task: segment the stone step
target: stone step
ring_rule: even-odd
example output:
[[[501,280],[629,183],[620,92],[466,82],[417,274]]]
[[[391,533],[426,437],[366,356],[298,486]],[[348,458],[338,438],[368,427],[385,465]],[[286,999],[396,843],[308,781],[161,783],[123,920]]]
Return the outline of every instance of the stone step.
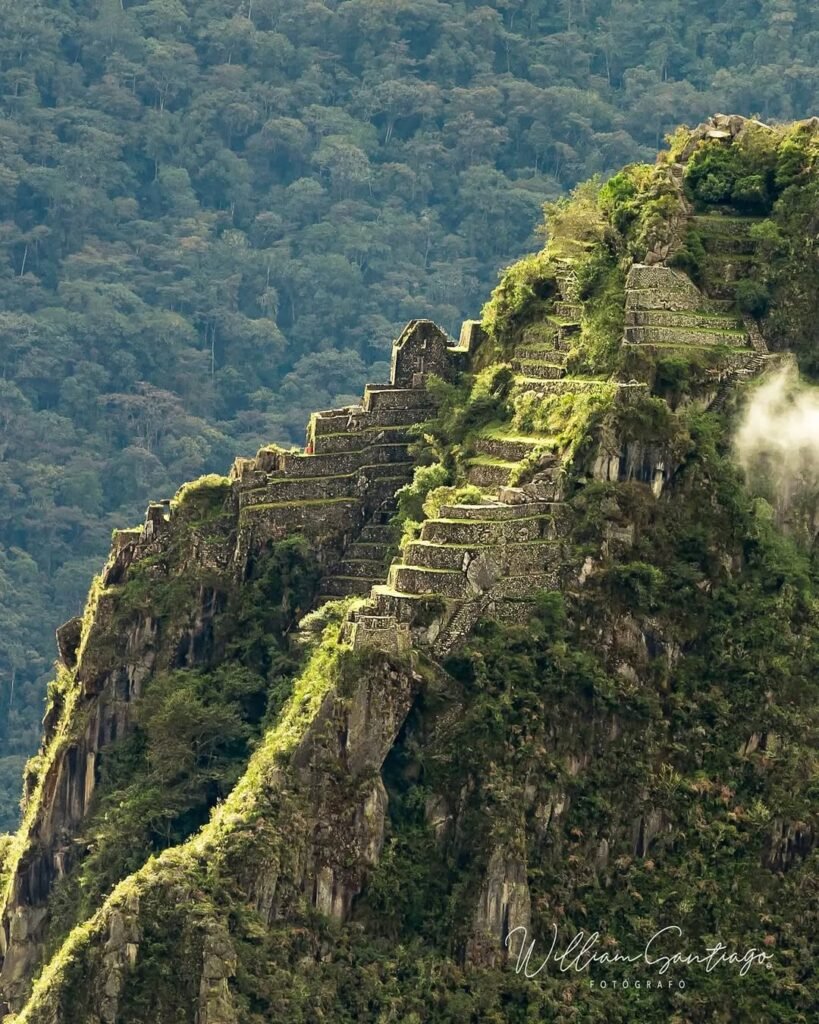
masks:
[[[429,569],[395,563],[391,568],[387,584],[397,591],[403,593],[422,595],[436,594],[442,597],[462,600],[476,593],[465,574],[459,570]]]
[[[579,324],[583,308],[581,304],[563,300],[555,303],[554,311],[555,315],[563,320]]]
[[[643,326],[648,327],[668,327],[688,329],[719,329],[739,331],[744,330],[741,320],[737,317],[693,311],[652,310],[632,309],[627,311],[625,324],[626,328]]]
[[[382,444],[410,444],[414,439],[411,429],[415,422],[394,426],[378,426],[357,431],[321,434],[315,436],[313,442],[313,450],[315,454],[328,455],[338,453],[354,453],[376,448]]]
[[[715,348],[714,344],[704,345],[697,345],[666,343],[635,344],[630,342],[623,342],[624,351],[638,351],[644,353],[674,355],[690,355],[697,352],[714,354]],[[731,346],[720,353],[718,365],[722,368],[752,368],[759,357],[754,349]]]
[[[507,574],[516,574],[554,563],[560,547],[556,541],[547,539],[535,542],[488,545],[478,547],[467,544],[455,545],[443,545],[420,541],[413,541],[404,549],[403,560],[405,565],[423,568],[442,569],[453,571],[465,571],[470,562],[483,552],[489,552]]]
[[[437,543],[467,544],[474,545],[496,544],[503,540],[520,542],[554,538],[557,533],[557,516],[550,514],[527,517],[519,516],[505,520],[495,521],[460,519],[438,519],[425,521],[422,527],[420,539]]]
[[[579,288],[577,276],[575,271],[568,261],[556,271],[556,278],[562,301],[573,303],[578,301],[578,292]]]
[[[344,637],[355,648],[372,647],[382,651],[401,653],[409,650],[411,646],[411,639],[408,627],[402,624],[392,615],[367,615],[359,617],[355,622],[344,623]]]
[[[463,520],[485,522],[506,522],[511,520],[525,518],[529,519],[538,516],[553,515],[560,511],[555,502],[547,502],[531,501],[525,504],[506,504],[499,501],[493,503],[469,505],[470,504],[448,505],[441,506],[439,518],[447,520]]]
[[[403,388],[386,385],[366,384],[363,404],[365,411],[373,411],[379,408],[423,410],[427,411],[432,409],[434,405],[431,395],[425,388]]]
[[[706,345],[728,345],[738,347],[747,347],[750,342],[747,332],[737,330],[731,331],[723,330],[689,329],[665,327],[627,327],[625,331],[625,341],[634,344],[658,344],[671,343],[695,346]]]
[[[266,504],[278,505],[310,500],[315,501],[345,498],[353,499],[357,496],[356,485],[357,474],[344,474],[336,476],[303,477],[292,479],[285,477],[271,477],[264,487],[242,490],[239,494],[239,507],[243,508]]]
[[[566,372],[565,365],[557,365],[538,361],[513,358],[511,362],[512,368],[517,372],[529,378],[534,378],[550,380],[556,380],[562,378]]]
[[[291,478],[300,477],[329,476],[352,472],[364,465],[370,465],[404,463],[408,461],[407,456],[408,444],[388,442],[364,446],[361,450],[336,453],[319,452],[310,454],[304,453],[284,453],[280,458],[281,473]]]
[[[546,319],[555,326],[557,330],[557,338],[559,344],[580,334],[580,324],[576,322],[563,319],[555,315],[549,315]]]
[[[454,571],[463,571],[468,563],[471,552],[477,550],[467,545],[444,545],[423,541],[413,541],[404,548],[402,554],[404,564],[419,567],[443,569]]]
[[[542,348],[557,347],[558,329],[554,324],[544,320],[540,320],[536,323],[528,326],[522,329],[519,345]]]
[[[419,609],[423,607],[429,595],[399,592],[389,584],[376,584],[371,590],[371,600],[374,612],[379,615],[391,615],[399,622],[411,622],[417,614]]]
[[[311,414],[310,421],[311,429],[316,433],[327,433],[347,429],[350,422],[365,415],[363,406],[359,404],[335,409],[316,411]]]
[[[386,540],[381,542],[356,540],[348,546],[345,552],[345,556],[351,559],[358,560],[367,560],[382,563],[388,559],[393,547],[391,541]]]
[[[399,405],[394,407],[384,406],[369,410],[359,407],[353,407],[342,410],[312,415],[308,427],[308,436],[313,438],[328,434],[354,433],[409,425],[419,421],[417,406],[406,407]]]
[[[370,578],[347,576],[329,576],[322,581],[321,588],[321,593],[324,599],[330,600],[345,596],[367,596],[375,583],[383,582],[384,576],[374,579]]]
[[[367,560],[344,557],[334,568],[330,576],[354,577],[380,581],[384,579],[388,568],[383,562],[376,560]]]
[[[379,523],[369,522],[363,526],[355,542],[364,543],[376,543],[389,545],[392,541],[392,531],[389,523]]]
[[[239,494],[240,508],[260,504],[271,503],[278,504],[298,501],[348,497],[353,498],[367,490],[373,491],[385,486],[387,493],[392,493],[412,478],[413,462],[389,462],[375,465],[362,465],[352,472],[333,475],[301,476],[294,477],[274,476],[269,478],[264,487],[241,490]]]
[[[531,345],[521,344],[515,349],[513,358],[523,361],[538,362],[545,362],[554,365],[565,365],[568,355],[568,349],[559,349],[545,345]]]
[[[358,473],[366,472],[367,476],[374,480],[384,479],[388,478],[393,479],[400,478],[409,480],[412,479],[415,463],[409,460],[403,461],[389,461],[372,464],[366,464],[358,469]]]
[[[562,584],[561,573],[558,563],[552,569],[538,570],[518,575],[510,575],[499,581],[495,593],[498,598],[504,598],[514,600],[531,600],[538,590],[560,590]]]
[[[523,459],[538,447],[538,441],[510,440],[499,438],[488,438],[477,438],[474,443],[474,449],[476,453],[509,462],[517,462]]]
[[[538,466],[532,479],[514,486],[503,487],[498,490],[497,497],[498,501],[514,505],[526,507],[533,501],[541,501],[559,504],[563,501],[566,482],[563,467],[558,461],[552,465]]]
[[[651,289],[628,289],[626,295],[626,302],[625,307],[627,312],[633,309],[659,309],[680,312],[703,312],[728,313],[734,308],[734,301],[727,299],[706,298],[700,293],[693,293],[675,292],[667,294],[663,294]]]
[[[395,616],[374,614],[370,611],[366,613],[362,611],[351,611],[348,615],[348,623],[351,625],[364,625],[372,629],[378,630],[387,629],[396,625]]]
[[[481,461],[467,461],[467,481],[474,486],[485,488],[496,488],[508,484],[510,474],[517,466],[517,462],[510,462],[499,460],[493,462]]]
[[[384,500],[394,497],[396,493],[412,479],[412,473],[398,476],[386,476],[370,479],[366,485],[364,498],[369,509],[374,509]]]

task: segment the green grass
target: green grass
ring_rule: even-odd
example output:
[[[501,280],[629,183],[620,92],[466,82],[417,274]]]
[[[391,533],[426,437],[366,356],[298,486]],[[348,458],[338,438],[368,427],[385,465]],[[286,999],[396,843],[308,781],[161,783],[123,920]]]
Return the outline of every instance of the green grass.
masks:
[[[516,379],[516,383],[520,383],[540,385],[559,385],[563,394],[570,391],[572,385],[577,385],[577,390],[589,390],[589,385],[598,385],[603,387],[611,383],[608,377],[593,378],[589,377],[565,377],[555,380],[548,380],[537,377],[532,377],[521,374]]]
[[[386,594],[390,596],[404,597],[414,599],[421,599],[424,595],[406,593],[398,591],[393,588],[387,583],[377,584],[374,588],[377,594]]]
[[[434,523],[457,524],[474,524],[481,523],[495,525],[510,522],[517,523],[529,522],[542,519],[547,517],[549,513],[538,515],[512,518],[508,520],[500,519],[457,518],[439,518],[429,521]]]
[[[496,424],[490,424],[482,428],[475,437],[492,440],[528,443],[534,447],[548,443],[552,438],[548,435],[522,434],[514,430],[511,423],[500,423]]]
[[[704,353],[714,353],[727,354],[740,352],[741,353],[753,354],[754,349],[731,345],[683,343],[679,342],[624,342],[624,347],[643,350],[655,350],[694,351]]]
[[[690,328],[670,326],[661,326],[653,327],[649,326],[642,329],[673,331],[680,333],[701,333],[715,335],[737,337],[744,337],[746,332],[738,329],[730,330],[725,330],[717,328]]]
[[[358,504],[358,499],[353,497],[341,497],[337,498],[330,498],[302,499],[298,500],[274,503],[263,503],[246,506],[240,510],[240,515],[248,512],[274,508],[329,505],[344,504]]]
[[[463,576],[462,570],[435,568],[404,563],[394,563],[392,569],[409,569],[415,571],[433,573],[439,575],[446,575]]]
[[[466,460],[467,466],[490,466],[500,468],[509,468],[510,470],[518,465],[518,460],[510,461],[497,458],[488,455],[480,454]]]
[[[375,425],[361,428],[354,431],[320,432],[315,434],[315,439],[330,437],[346,437],[369,433],[394,431],[405,430],[415,424],[418,420],[414,420],[405,424],[382,426]]]
[[[524,340],[515,347],[518,349],[526,349],[532,351],[551,353],[562,351],[562,350],[557,349],[554,343],[542,342],[535,342],[529,343]]]
[[[579,320],[567,319],[554,314],[549,314],[546,318],[547,321],[554,324],[559,327],[567,327],[578,326],[580,321]]]

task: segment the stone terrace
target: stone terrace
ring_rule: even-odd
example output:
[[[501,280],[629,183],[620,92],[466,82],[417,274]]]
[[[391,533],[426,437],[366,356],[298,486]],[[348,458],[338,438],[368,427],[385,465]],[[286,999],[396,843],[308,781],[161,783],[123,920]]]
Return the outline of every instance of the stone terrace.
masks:
[[[438,658],[448,653],[482,614],[490,613],[506,621],[526,617],[534,590],[558,588],[565,561],[564,545],[560,541],[563,505],[552,502],[530,502],[518,504],[488,500],[485,504],[443,506],[439,516],[424,522],[419,539],[406,544],[401,559],[391,565],[387,582],[373,587],[369,603],[352,614],[357,644],[380,642],[389,623],[396,637],[412,636],[417,642],[427,645]]]
[[[329,569],[349,554],[348,562],[355,562],[362,551],[348,553],[351,545],[360,541],[359,534],[378,509],[412,478],[413,463],[408,451],[412,427],[432,415],[435,406],[425,385],[430,373],[449,379],[462,348],[449,345],[445,334],[432,321],[412,320],[394,346],[389,385],[367,384],[361,404],[312,414],[304,451],[285,451],[277,447],[262,448],[254,459],[237,459],[230,474],[238,493],[240,521],[238,560],[242,562],[247,553],[269,541],[299,532],[315,543]]]
[[[728,300],[708,299],[682,271],[664,266],[635,264],[630,270],[626,285],[625,328],[624,344],[650,346],[657,350],[691,349],[712,349],[717,346],[733,349],[733,356],[742,356],[743,351],[753,353],[753,347],[749,331]]]

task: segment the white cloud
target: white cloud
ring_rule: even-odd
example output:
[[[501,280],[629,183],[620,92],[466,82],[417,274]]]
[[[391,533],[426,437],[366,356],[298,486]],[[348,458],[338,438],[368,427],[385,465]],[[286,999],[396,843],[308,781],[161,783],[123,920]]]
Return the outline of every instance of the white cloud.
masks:
[[[819,487],[819,387],[813,387],[801,381],[795,362],[790,362],[754,391],[745,409],[734,440],[737,457],[752,487],[763,490],[773,501],[780,516],[787,515],[797,498],[814,498]]]

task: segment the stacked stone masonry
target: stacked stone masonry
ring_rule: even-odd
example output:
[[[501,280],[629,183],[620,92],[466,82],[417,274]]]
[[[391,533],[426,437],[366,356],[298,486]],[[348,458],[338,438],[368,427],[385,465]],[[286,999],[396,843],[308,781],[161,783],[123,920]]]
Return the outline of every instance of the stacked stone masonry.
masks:
[[[355,614],[355,621],[378,622],[378,630],[368,625],[367,635],[353,634],[356,643],[373,643],[391,632],[429,647],[437,657],[445,655],[466,634],[480,614],[513,603],[527,605],[537,589],[554,589],[560,585],[566,553],[560,541],[563,507],[558,503],[529,501],[522,505],[496,501],[483,504],[443,506],[438,517],[424,521],[419,538],[405,545],[401,561],[392,563],[386,583],[373,586],[369,603]],[[504,618],[521,618],[518,611]]]
[[[741,361],[754,350],[751,337],[742,320],[725,300],[716,300],[706,297],[683,272],[666,266],[635,264],[630,270],[626,284],[625,329],[625,345],[651,346],[659,349],[728,347],[734,354],[727,358]]]

